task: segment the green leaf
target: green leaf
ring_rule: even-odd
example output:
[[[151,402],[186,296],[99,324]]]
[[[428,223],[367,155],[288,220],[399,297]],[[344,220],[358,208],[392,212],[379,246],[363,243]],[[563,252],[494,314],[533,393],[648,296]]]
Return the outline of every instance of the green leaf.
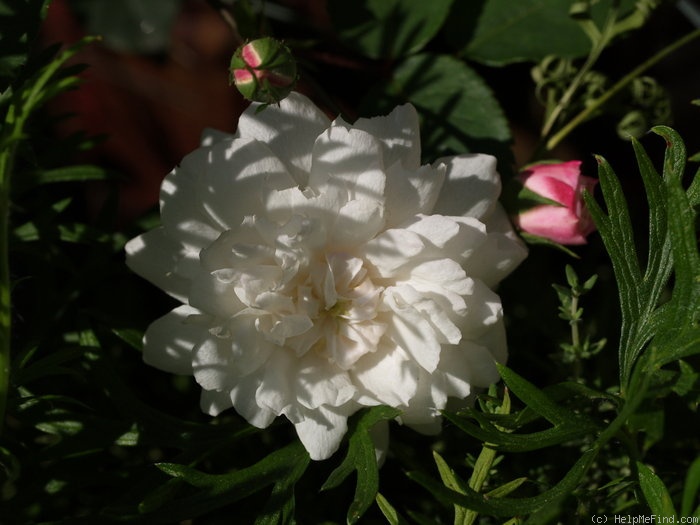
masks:
[[[439,155],[469,151],[495,154],[500,159],[509,159],[511,155],[509,145],[511,138],[509,127],[499,104],[486,84],[478,74],[461,61],[446,55],[423,54],[410,57],[398,65],[388,85],[381,86],[367,98],[368,103],[362,113],[371,114],[389,110],[398,104],[409,102],[415,106],[422,120],[422,147],[425,154],[434,160]]]
[[[64,167],[47,170],[32,174],[26,177],[26,181],[21,179],[16,181],[15,185],[20,187],[24,190],[38,185],[73,181],[78,182],[83,182],[93,180],[105,180],[115,177],[112,173],[105,169],[94,165],[75,165],[73,166]]]
[[[638,258],[631,221],[620,182],[605,159],[599,158],[599,180],[607,208],[606,214],[588,193],[583,196],[595,221],[611,260],[617,281],[622,317],[619,349],[620,377],[623,393],[627,388],[633,367],[652,338],[657,364],[664,364],[699,351],[700,333],[698,332],[700,295],[700,283],[697,278],[700,266],[694,231],[694,213],[688,196],[681,186],[685,163],[685,148],[678,134],[666,127],[658,127],[653,130],[666,138],[667,145],[663,176],[660,178],[640,144],[633,140],[637,160],[649,203],[649,250],[644,273]],[[676,274],[672,300],[660,307],[659,302],[674,269]]]
[[[359,418],[354,419],[348,431],[349,439],[349,445],[347,454],[343,461],[330,475],[320,490],[326,490],[334,488],[341,484],[353,471],[357,471],[357,480],[354,498],[348,510],[347,519],[348,523],[356,523],[371,505],[377,494],[379,482],[379,476],[374,444],[370,434],[373,427],[381,421],[392,419],[400,414],[399,410],[385,406],[377,406],[362,412]]]
[[[482,514],[500,517],[509,517],[529,514],[547,506],[555,504],[563,499],[573,491],[586,473],[597,455],[597,449],[593,448],[587,451],[582,455],[560,482],[548,490],[536,496],[524,498],[492,498],[479,494],[468,488],[461,494],[446,487],[441,483],[422,472],[409,472],[408,476],[428,490],[437,498],[447,504],[460,506],[477,511]]]
[[[117,2],[110,0],[91,0],[87,2],[78,3],[81,13],[85,18],[85,23],[88,34],[102,35],[105,44],[115,50],[136,53],[156,53],[165,51],[170,42],[171,32],[176,16],[180,10],[182,0],[153,0],[146,2],[139,0],[124,0]]]
[[[465,416],[444,412],[445,417],[463,431],[501,451],[518,452],[537,450],[594,434],[598,431],[597,425],[588,417],[578,414],[563,406],[559,405],[549,393],[539,389],[503,365],[497,365],[502,376],[509,389],[523,401],[528,407],[520,413],[526,416],[521,420],[517,417],[485,414],[473,409],[464,410]],[[502,430],[501,426],[510,428],[512,430],[534,419],[527,414],[538,413],[554,425],[550,428],[525,434],[516,433]],[[479,425],[472,424],[466,417],[474,418]]]
[[[640,486],[649,507],[653,514],[666,517],[677,516],[668,491],[662,480],[647,466],[640,462],[636,463],[638,469]]]
[[[184,465],[166,463],[156,464],[159,469],[173,477],[184,480],[188,484],[199,489],[194,495],[173,500],[148,516],[149,523],[171,523],[196,517],[239,500],[268,486],[274,484],[272,500],[276,503],[267,508],[282,515],[288,507],[291,488],[307,467],[310,460],[308,454],[298,440],[291,444],[270,454],[250,467],[227,474],[207,474]],[[259,523],[272,523],[269,521],[262,521]]]
[[[310,460],[307,453],[305,461],[300,461],[290,469],[287,475],[277,481],[274,485],[270,496],[265,506],[259,514],[254,525],[272,525],[294,523],[295,509],[295,500],[294,491],[295,485],[305,472]]]
[[[389,523],[391,525],[408,525],[408,521],[395,509],[381,493],[377,493],[376,502],[380,510]]]
[[[441,479],[445,486],[452,490],[461,494],[465,494],[465,488],[469,485],[459,478],[440,455],[434,450],[433,454]],[[459,505],[455,504],[454,509],[455,516],[454,521],[454,525],[460,525],[470,523],[474,520],[468,522],[468,510]]]
[[[421,50],[440,29],[449,12],[453,0],[435,0],[428,2],[421,0],[356,0],[352,2],[340,1],[328,2],[328,10],[338,38],[351,48],[369,58],[398,58]]]
[[[470,0],[455,3],[445,28],[449,43],[467,58],[491,65],[502,65],[519,61],[538,61],[555,52],[561,57],[572,58],[585,55],[591,49],[591,42],[577,22],[568,15],[572,0],[485,0]],[[607,0],[594,7],[593,18],[600,24],[613,2]],[[634,5],[634,0],[622,1],[623,6],[628,8]]]
[[[680,516],[690,516],[693,511],[694,506],[697,504],[698,496],[700,493],[700,455],[693,462],[688,469],[683,490]],[[695,510],[700,510],[700,505],[699,507]]]
[[[0,33],[2,37],[2,48],[0,52],[0,94],[5,93],[8,87],[20,69],[26,62],[29,53],[45,15],[49,0],[0,0]]]

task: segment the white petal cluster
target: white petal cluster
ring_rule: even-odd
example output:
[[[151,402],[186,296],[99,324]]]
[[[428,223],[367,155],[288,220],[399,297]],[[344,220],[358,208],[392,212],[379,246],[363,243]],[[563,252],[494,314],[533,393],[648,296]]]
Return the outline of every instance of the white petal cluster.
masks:
[[[193,374],[202,389],[201,407],[212,416],[231,406],[252,424],[263,429],[281,414],[290,420],[313,459],[325,459],[336,451],[347,428],[347,416],[366,406],[385,404],[401,409],[400,422],[423,432],[436,432],[440,427],[439,413],[449,398],[464,399],[474,387],[485,387],[499,378],[493,362],[507,359],[500,299],[491,289],[526,256],[496,200],[501,188],[494,157],[464,154],[421,166],[418,117],[412,105],[398,106],[389,116],[358,120],[353,126],[339,118],[332,122],[304,96],[294,93],[285,100],[258,113],[253,105],[242,116],[235,136],[210,132],[201,145],[164,179],[161,191],[161,226],[127,243],[127,263],[133,270],[184,303],[149,326],[144,339],[144,360],[155,367],[178,374]]]

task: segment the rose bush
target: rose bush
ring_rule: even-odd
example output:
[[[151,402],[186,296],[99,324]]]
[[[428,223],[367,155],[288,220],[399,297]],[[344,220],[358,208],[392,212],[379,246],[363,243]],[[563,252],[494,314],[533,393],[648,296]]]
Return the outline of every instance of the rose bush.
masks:
[[[583,201],[583,193],[584,189],[592,193],[597,183],[596,179],[581,175],[580,170],[581,161],[570,161],[562,163],[540,164],[534,165],[523,171],[518,178],[525,188],[539,196],[554,201],[554,204],[540,204],[520,213],[515,219],[515,223],[525,232],[549,239],[560,244],[569,245],[586,244],[586,237],[595,230],[595,225]]]
[[[507,354],[500,299],[492,290],[527,254],[496,200],[501,188],[494,157],[464,154],[421,166],[418,117],[412,105],[399,106],[387,116],[347,123],[339,118],[332,122],[304,96],[292,93],[287,99],[256,114],[255,104],[242,115],[235,136],[208,131],[201,147],[189,155],[164,180],[161,192],[161,226],[130,241],[126,246],[128,266],[184,304],[151,324],[144,337],[144,361],[172,373],[193,374],[202,389],[201,408],[213,416],[232,406],[255,427],[267,427],[277,415],[287,416],[313,459],[327,459],[337,448],[347,428],[347,416],[366,406],[386,404],[403,410],[398,421],[423,432],[437,432],[448,397],[463,401],[475,387],[485,387],[499,378],[493,360],[504,362]]]

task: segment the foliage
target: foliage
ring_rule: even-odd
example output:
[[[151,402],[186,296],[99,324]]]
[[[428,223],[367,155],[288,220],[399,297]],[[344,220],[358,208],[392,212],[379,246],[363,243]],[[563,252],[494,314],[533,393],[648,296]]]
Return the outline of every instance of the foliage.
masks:
[[[0,512],[2,524],[191,523],[291,523],[588,523],[593,513],[700,516],[700,451],[695,430],[700,400],[700,257],[697,240],[700,171],[691,165],[679,132],[657,125],[649,145],[631,139],[636,165],[615,170],[602,156],[596,157],[602,197],[585,196],[602,240],[575,251],[580,258],[564,270],[567,255],[533,245],[531,259],[500,291],[509,317],[510,363],[498,367],[504,383],[477,394],[473,406],[445,412],[446,427],[439,436],[421,437],[391,422],[399,413],[387,407],[374,407],[353,417],[342,450],[327,462],[313,462],[286,424],[259,431],[232,412],[211,418],[200,413],[194,384],[143,366],[140,354],[142,331],[170,305],[124,268],[122,251],[125,240],[144,229],[151,216],[126,226],[116,224],[117,187],[121,176],[106,166],[93,166],[75,154],[95,143],[94,137],[56,135],[44,104],[67,90],[80,89],[80,67],[71,61],[82,45],[44,50],[36,39],[47,8],[44,0],[0,0],[0,212],[1,305],[0,316]],[[328,2],[333,39],[321,31],[311,34],[304,21],[277,3],[240,0],[230,7],[241,35],[259,37],[262,29],[284,35],[317,98],[370,116],[404,101],[415,105],[422,120],[425,161],[450,153],[491,152],[505,176],[512,170],[510,121],[491,79],[523,61],[536,68],[557,62],[567,74],[517,89],[539,90],[544,110],[535,157],[545,156],[583,121],[615,113],[609,104],[667,52],[631,70],[613,70],[619,81],[594,85],[597,59],[622,37],[648,22],[656,2],[532,0],[514,3],[499,0],[422,2],[413,0]],[[179,2],[77,2],[90,30],[103,33],[109,44],[132,52],[163,53]],[[342,101],[331,93],[344,91],[313,57],[314,48],[335,53],[339,63],[359,64],[355,92]],[[102,210],[91,216],[83,196],[86,182],[102,181],[110,191]],[[375,431],[389,424],[392,436],[383,467],[376,464]],[[144,36],[132,21],[153,21],[154,31]],[[657,169],[654,147],[666,142],[662,167]],[[629,191],[638,179],[645,192]],[[227,2],[211,2],[219,9],[228,10]],[[602,118],[588,124],[604,127]]]

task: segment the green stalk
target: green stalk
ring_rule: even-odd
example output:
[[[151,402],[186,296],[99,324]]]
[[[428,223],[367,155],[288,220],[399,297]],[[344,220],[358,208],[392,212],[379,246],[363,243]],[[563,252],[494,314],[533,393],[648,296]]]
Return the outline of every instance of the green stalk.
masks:
[[[10,186],[17,146],[24,138],[25,125],[31,114],[46,101],[57,94],[76,85],[78,81],[76,77],[68,77],[55,81],[54,76],[67,60],[86,44],[97,39],[94,37],[87,37],[59,54],[56,58],[39,70],[37,74],[16,88],[8,105],[0,138],[0,435],[2,431],[8,400],[11,353],[11,291],[9,249],[10,217]]]
[[[11,130],[0,138],[0,182],[0,434],[2,434],[9,388],[11,336],[11,292],[9,250],[10,190],[10,182],[17,145],[20,138],[25,119],[16,117],[15,112],[16,106],[11,104],[6,115],[4,125],[6,131]]]
[[[0,152],[0,435],[2,430],[6,408],[9,384],[10,362],[11,314],[9,251],[8,239],[9,235],[9,182],[14,156],[14,146],[9,145]]]
[[[585,62],[582,66],[555,108],[548,116],[546,121],[543,126],[541,133],[543,139],[549,135],[559,119],[562,113],[569,105],[584,79],[586,74],[591,70],[603,51],[615,35],[615,26],[617,15],[617,9],[612,9],[609,13],[602,31],[594,43],[590,52]]]
[[[571,120],[547,142],[546,147],[550,151],[555,147],[573,130],[636,78],[671,53],[683,46],[689,43],[700,36],[700,29],[697,29],[674,42],[640,65],[621,79],[612,87],[600,97],[595,100]]]

